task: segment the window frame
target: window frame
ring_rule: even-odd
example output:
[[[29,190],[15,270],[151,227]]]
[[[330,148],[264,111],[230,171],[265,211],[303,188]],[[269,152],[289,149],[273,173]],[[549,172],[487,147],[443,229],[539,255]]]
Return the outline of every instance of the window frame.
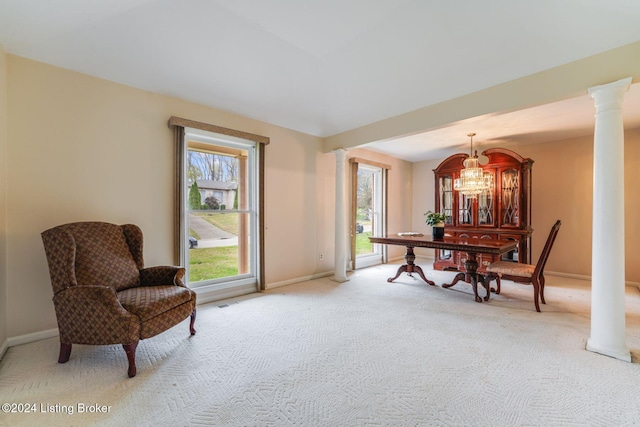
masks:
[[[176,264],[180,265],[182,258],[182,251],[187,250],[187,237],[185,233],[186,219],[182,212],[187,192],[185,188],[183,168],[186,162],[185,129],[191,129],[205,131],[255,142],[255,163],[252,167],[256,183],[254,191],[255,203],[256,213],[255,228],[257,248],[255,259],[255,277],[257,290],[266,290],[265,267],[265,187],[264,183],[265,177],[265,157],[266,147],[270,141],[269,137],[182,118],[173,116],[169,120],[169,127],[174,128],[175,169],[174,180],[174,257]]]

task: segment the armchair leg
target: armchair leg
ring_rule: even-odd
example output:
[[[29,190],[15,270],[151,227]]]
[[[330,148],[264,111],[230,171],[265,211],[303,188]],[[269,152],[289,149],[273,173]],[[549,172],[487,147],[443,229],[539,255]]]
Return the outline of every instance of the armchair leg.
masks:
[[[190,316],[191,317],[190,324],[190,333],[192,336],[196,334],[196,331],[194,327],[196,316],[196,310],[194,307],[194,309]]]
[[[128,373],[128,377],[131,378],[135,376],[137,372],[135,362],[135,354],[138,343],[138,341],[131,344],[124,344],[122,345],[126,353],[128,360],[129,364]]]
[[[62,343],[61,341],[60,345],[60,349],[58,363],[65,363],[69,360],[72,347],[72,343]]]

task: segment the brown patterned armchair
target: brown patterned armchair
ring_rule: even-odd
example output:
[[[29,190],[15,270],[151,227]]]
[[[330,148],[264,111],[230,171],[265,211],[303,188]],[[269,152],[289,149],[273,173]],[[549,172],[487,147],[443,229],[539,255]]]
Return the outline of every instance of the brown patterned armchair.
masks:
[[[122,344],[129,362],[128,377],[136,376],[135,353],[139,340],[152,337],[174,326],[190,316],[190,334],[195,335],[196,293],[185,286],[181,280],[185,272],[184,268],[172,266],[163,266],[144,268],[143,255],[143,236],[140,228],[133,224],[119,225],[100,222],[78,222],[55,227],[41,233],[47,258],[54,295],[53,299],[60,336],[59,364],[69,361],[72,344],[104,345]]]

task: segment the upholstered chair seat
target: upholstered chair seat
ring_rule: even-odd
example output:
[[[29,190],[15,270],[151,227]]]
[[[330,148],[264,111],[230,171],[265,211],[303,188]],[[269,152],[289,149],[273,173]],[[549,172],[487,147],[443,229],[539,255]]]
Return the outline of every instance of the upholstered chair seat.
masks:
[[[140,228],[132,224],[118,225],[101,222],[77,222],[54,227],[42,233],[43,240],[54,294],[53,299],[60,336],[59,364],[69,361],[72,344],[104,345],[121,344],[125,350],[129,363],[128,376],[136,376],[135,353],[139,341],[157,335],[190,317],[190,334],[195,335],[196,294],[182,283],[185,268],[173,266],[144,267],[143,254],[143,237]]]
[[[504,275],[509,275],[530,278],[532,277],[535,270],[535,265],[502,261],[491,263],[486,269],[487,272],[491,272],[500,273]]]

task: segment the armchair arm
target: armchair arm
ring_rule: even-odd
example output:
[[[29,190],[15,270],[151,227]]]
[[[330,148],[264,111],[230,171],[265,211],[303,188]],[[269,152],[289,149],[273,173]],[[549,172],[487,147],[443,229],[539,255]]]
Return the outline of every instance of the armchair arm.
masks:
[[[101,286],[74,286],[57,293],[53,298],[60,335],[61,342],[68,343],[102,345],[109,344],[130,343],[138,340],[140,335],[140,321],[138,316],[124,309],[118,300],[115,290],[109,287]]]
[[[177,286],[186,287],[182,280],[186,271],[184,268],[176,266],[157,266],[140,269],[140,286],[149,286],[173,284]]]

